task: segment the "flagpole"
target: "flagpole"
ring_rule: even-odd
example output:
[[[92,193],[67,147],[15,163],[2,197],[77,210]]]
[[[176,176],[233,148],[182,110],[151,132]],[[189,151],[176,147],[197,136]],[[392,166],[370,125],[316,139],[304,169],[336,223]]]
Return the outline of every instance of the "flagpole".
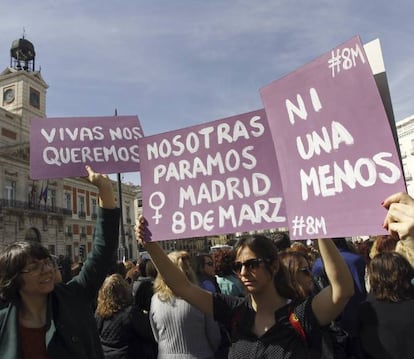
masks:
[[[44,180],[42,180],[42,184],[41,189],[39,195],[38,202],[36,207],[40,208],[41,206],[41,204],[43,196],[44,184]]]
[[[118,191],[118,199],[120,211],[120,239],[118,247],[118,260],[130,259],[129,258],[128,249],[126,246],[125,235],[123,217],[123,211],[122,192],[121,173],[117,173]],[[117,109],[115,109],[115,118],[117,115]]]

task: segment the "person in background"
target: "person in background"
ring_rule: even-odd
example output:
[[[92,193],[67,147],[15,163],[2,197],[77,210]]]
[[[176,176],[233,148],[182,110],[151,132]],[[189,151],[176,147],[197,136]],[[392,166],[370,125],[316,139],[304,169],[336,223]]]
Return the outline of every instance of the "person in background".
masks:
[[[365,285],[368,294],[370,292],[369,271],[369,265],[372,259],[378,254],[384,252],[394,252],[396,248],[397,242],[398,244],[398,239],[393,236],[389,235],[380,235],[372,237],[373,241],[372,239],[370,250],[369,248],[368,258],[364,257],[366,263],[365,280]],[[357,252],[364,256],[361,252],[361,244],[357,246]],[[369,243],[369,240],[364,243]]]
[[[153,294],[153,285],[157,272],[151,260],[147,258],[141,261],[138,266],[139,277],[133,282],[132,287],[133,302],[135,307],[140,311],[147,324],[144,328],[148,328],[148,332],[146,334],[146,339],[140,354],[140,358],[144,359],[157,358],[158,352],[158,345],[154,337],[150,323],[149,315],[150,311],[151,301]]]
[[[308,247],[304,241],[294,241],[291,245],[287,250],[291,251],[300,252],[307,256],[309,252],[309,248]]]
[[[412,338],[412,329],[414,325],[414,287],[412,281],[414,277],[414,269],[406,259],[398,253],[392,252],[383,252],[378,254],[371,260],[369,268],[369,276],[371,291],[366,302],[360,305],[358,314],[359,322],[358,328],[362,354],[361,357],[369,359],[408,358],[414,358],[414,342]]]
[[[128,260],[127,260],[123,262],[124,264],[126,273],[131,269],[135,267],[136,265],[132,262],[134,261]]]
[[[288,232],[274,232],[272,238],[274,243],[277,248],[280,252],[288,249],[289,247],[290,249],[291,243],[290,238]]]
[[[158,343],[158,359],[176,358],[193,359],[213,358],[215,352],[218,348],[221,340],[219,326],[210,318],[209,318],[185,300],[176,296],[164,280],[163,276],[158,274],[155,280],[154,287],[154,294],[151,301],[150,318],[151,325],[155,338]],[[175,251],[167,255],[174,268],[178,270],[190,283],[196,284],[196,276],[191,266],[189,256],[186,252],[180,251]]]
[[[333,238],[332,240],[338,249],[341,256],[347,265],[351,273],[353,280],[355,290],[354,294],[345,307],[343,313],[337,318],[336,323],[349,334],[352,339],[356,335],[358,306],[366,299],[365,272],[366,263],[363,257],[359,254],[352,252],[349,248],[346,239],[342,237],[339,238]],[[325,272],[325,267],[322,258],[318,258],[313,265],[312,272],[315,282],[318,288],[314,288],[317,290],[330,284]]]
[[[373,240],[369,237],[368,237],[364,240],[362,240],[354,243],[356,253],[360,254],[363,258],[365,262],[365,274],[364,279],[366,291],[368,293],[370,289],[369,278],[369,273],[368,275],[369,268],[369,264],[371,260],[370,254],[373,244]]]
[[[143,353],[146,341],[152,338],[147,336],[151,329],[147,320],[140,311],[136,307],[132,305],[132,295],[130,286],[124,278],[119,274],[112,274],[106,278],[98,293],[97,306],[95,317],[97,327],[105,358],[108,359],[125,359],[144,358]]]
[[[228,295],[244,297],[246,293],[243,285],[240,280],[234,272],[233,267],[235,256],[234,250],[218,250],[213,254],[216,265],[216,279],[221,293]]]
[[[214,293],[217,292],[221,292],[215,276],[215,266],[214,261],[212,255],[208,254],[198,254],[195,259],[196,270],[195,271],[198,282],[200,287]]]
[[[150,242],[150,228],[142,216],[137,220],[136,237],[149,253],[160,275],[176,297],[181,298],[224,325],[231,335],[231,345],[228,358],[307,358],[309,351],[308,345],[318,334],[320,327],[328,324],[341,313],[348,300],[354,293],[352,277],[344,261],[333,242],[329,239],[319,240],[319,249],[325,264],[325,269],[330,282],[330,285],[314,296],[308,298],[300,303],[293,303],[289,300],[294,294],[287,284],[285,271],[281,265],[277,249],[272,240],[260,235],[247,236],[239,240],[235,247],[236,256],[234,267],[248,294],[245,298],[228,296],[221,293],[213,293],[205,290],[191,282],[183,272],[176,267],[157,242]],[[299,335],[297,322],[300,322],[303,336]]]
[[[372,259],[378,254],[384,252],[394,252],[398,241],[399,240],[394,237],[389,235],[378,235],[373,238],[373,243],[369,253],[370,259]]]
[[[55,283],[55,268],[49,251],[38,242],[17,242],[10,245],[0,253],[0,299],[8,305],[0,310],[0,358],[15,359],[47,359],[51,358],[68,359],[77,359],[104,358],[91,306],[107,273],[108,265],[113,261],[118,246],[119,224],[119,210],[116,206],[111,180],[107,176],[94,172],[91,167],[86,166],[87,180],[98,187],[99,195],[99,205],[93,247],[80,273],[67,283],[61,282]]]
[[[111,274],[120,274],[124,279],[125,277],[127,272],[126,270],[125,263],[122,261],[118,260],[110,267],[109,272]]]
[[[58,260],[57,256],[53,255],[51,255],[51,259],[52,259],[55,270],[55,283],[58,283],[63,281],[61,270],[59,267]]]
[[[63,282],[67,283],[72,277],[71,273],[72,259],[68,256],[59,255],[57,258],[58,269],[60,270]]]
[[[300,252],[306,256],[309,263],[312,269],[314,263],[319,256],[319,253],[313,248],[313,244],[312,241],[308,240],[309,244],[308,244],[304,241],[294,241],[289,248],[285,251],[283,252]]]
[[[295,294],[295,298],[291,298],[298,300],[303,300],[310,296],[314,294],[314,286],[311,266],[308,257],[304,253],[297,251],[292,251],[288,250],[280,253],[280,257],[281,263],[285,268],[288,274],[288,280],[290,285],[294,290]]]
[[[134,304],[141,310],[149,314],[150,308],[151,300],[153,293],[153,284],[157,274],[155,267],[150,259],[144,259],[138,265],[139,271],[138,269],[139,274],[138,278],[133,282],[132,292],[134,299]]]
[[[137,266],[135,265],[132,266],[132,267],[128,269],[125,275],[125,279],[131,287],[132,288],[133,283],[136,281],[139,276],[139,270]]]

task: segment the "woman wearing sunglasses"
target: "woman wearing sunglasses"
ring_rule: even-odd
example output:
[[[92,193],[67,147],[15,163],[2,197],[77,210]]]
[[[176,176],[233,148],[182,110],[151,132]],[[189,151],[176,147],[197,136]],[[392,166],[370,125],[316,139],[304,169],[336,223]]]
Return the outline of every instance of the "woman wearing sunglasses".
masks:
[[[287,250],[280,253],[280,257],[281,263],[287,271],[288,277],[288,281],[290,285],[293,289],[295,293],[295,298],[301,300],[305,299],[313,294],[314,286],[312,274],[311,265],[309,260],[304,253],[297,251],[291,251]]]
[[[168,285],[174,293],[224,325],[231,335],[231,345],[228,358],[309,358],[308,343],[313,342],[318,335],[319,327],[329,324],[342,310],[348,300],[353,294],[353,283],[351,275],[336,247],[329,239],[319,240],[319,247],[331,285],[313,297],[308,298],[297,305],[291,304],[292,290],[287,284],[285,271],[280,262],[276,248],[271,240],[263,236],[258,235],[246,237],[239,240],[235,247],[236,258],[234,267],[235,271],[244,285],[248,294],[246,298],[233,297],[218,293],[208,292],[189,282],[186,278],[172,263],[156,242],[145,242],[149,232],[145,219],[140,216],[137,227],[137,237],[149,252],[154,263]],[[296,320],[300,320],[306,338],[306,342],[293,327],[289,318],[293,315]]]
[[[215,264],[212,255],[208,254],[198,254],[195,258],[195,271],[198,283],[200,287],[213,293],[221,291],[218,285],[215,275]]]
[[[106,276],[108,267],[114,260],[117,248],[117,240],[119,232],[119,209],[117,209],[111,182],[108,177],[95,172],[87,165],[87,180],[99,188],[99,207],[92,250],[79,275],[67,283],[56,283],[56,267],[49,251],[38,242],[18,242],[10,245],[0,253],[0,299],[7,305],[0,310],[0,358],[15,359],[71,359],[104,358],[93,314],[92,307],[99,289]]]

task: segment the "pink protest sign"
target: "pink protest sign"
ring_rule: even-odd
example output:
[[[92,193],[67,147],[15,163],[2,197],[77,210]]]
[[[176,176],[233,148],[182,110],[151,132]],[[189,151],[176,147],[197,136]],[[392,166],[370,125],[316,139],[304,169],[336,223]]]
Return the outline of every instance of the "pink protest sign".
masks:
[[[264,87],[261,92],[277,154],[287,208],[290,234],[293,239],[384,234],[381,225],[386,213],[380,204],[389,194],[406,190],[399,159],[389,123],[365,53],[359,37],[355,37],[287,76]]]
[[[139,142],[141,166],[141,174],[143,213],[148,221],[152,234],[152,240],[166,240],[283,227],[287,227],[286,217],[278,166],[264,109],[248,113],[188,128],[143,138]]]
[[[137,116],[113,116],[111,117],[48,118],[35,118],[31,119],[30,146],[30,175],[32,179],[55,178],[85,176],[85,164],[91,165],[95,171],[105,173],[130,172],[139,171],[139,162],[138,139],[144,135]]]

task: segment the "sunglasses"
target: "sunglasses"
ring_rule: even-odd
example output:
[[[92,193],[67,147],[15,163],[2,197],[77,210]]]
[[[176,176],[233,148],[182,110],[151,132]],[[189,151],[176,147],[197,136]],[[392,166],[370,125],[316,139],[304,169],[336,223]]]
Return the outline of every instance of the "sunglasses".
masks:
[[[312,275],[312,272],[310,268],[308,267],[300,267],[299,270],[299,272],[309,275]]]
[[[262,263],[268,262],[268,260],[261,258],[253,258],[248,260],[247,260],[244,262],[235,262],[233,266],[234,271],[238,274],[241,272],[243,265],[247,271],[251,271],[257,269],[261,264]]]

